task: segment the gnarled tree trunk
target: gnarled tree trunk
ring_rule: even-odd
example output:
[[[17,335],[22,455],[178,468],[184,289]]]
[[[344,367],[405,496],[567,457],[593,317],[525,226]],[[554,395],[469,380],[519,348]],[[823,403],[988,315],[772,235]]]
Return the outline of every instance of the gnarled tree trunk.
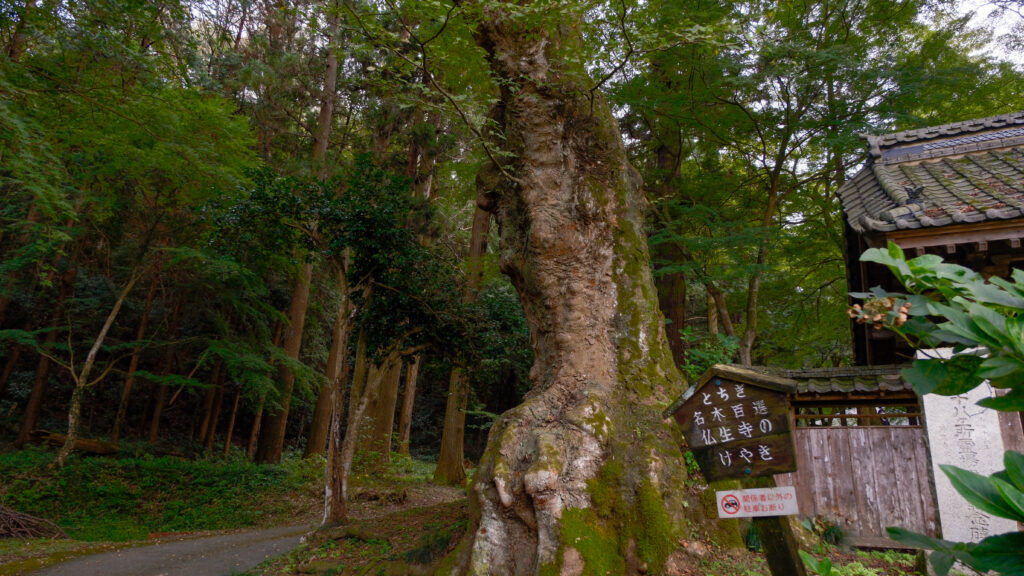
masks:
[[[642,226],[644,202],[637,173],[628,164],[618,128],[609,108],[579,65],[564,58],[578,51],[579,18],[550,3],[541,23],[530,9],[505,10],[502,4],[487,3],[478,28],[478,43],[486,50],[501,87],[500,109],[506,146],[515,155],[492,188],[490,207],[499,223],[501,266],[519,292],[534,348],[533,388],[521,405],[504,414],[491,430],[489,444],[473,483],[472,518],[456,573],[489,575],[593,572],[620,574],[658,573],[675,546],[674,536],[685,514],[680,487],[686,475],[678,447],[679,433],[660,413],[683,387],[666,342]]]

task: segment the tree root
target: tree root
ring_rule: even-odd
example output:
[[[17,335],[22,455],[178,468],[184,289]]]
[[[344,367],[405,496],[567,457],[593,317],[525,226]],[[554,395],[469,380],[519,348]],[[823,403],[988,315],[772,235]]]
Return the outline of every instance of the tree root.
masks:
[[[18,512],[0,504],[0,538],[67,538],[66,533],[57,525],[47,520]]]

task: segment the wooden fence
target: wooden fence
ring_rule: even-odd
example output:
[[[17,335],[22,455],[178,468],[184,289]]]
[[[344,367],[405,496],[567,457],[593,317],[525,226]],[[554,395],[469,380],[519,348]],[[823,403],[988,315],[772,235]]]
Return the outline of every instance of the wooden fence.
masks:
[[[792,485],[796,487],[801,517],[820,516],[839,525],[850,544],[859,546],[890,547],[894,543],[886,537],[885,527],[899,526],[934,536],[937,532],[937,511],[929,474],[930,466],[924,430],[919,426],[824,426],[795,428],[794,432],[798,465],[798,472],[776,476],[777,485]]]

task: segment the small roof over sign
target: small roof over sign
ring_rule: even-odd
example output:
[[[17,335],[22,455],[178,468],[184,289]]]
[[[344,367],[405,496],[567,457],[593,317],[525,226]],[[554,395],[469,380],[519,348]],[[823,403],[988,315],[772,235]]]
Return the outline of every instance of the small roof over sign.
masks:
[[[675,401],[663,412],[663,416],[668,417],[675,413],[683,404],[708,382],[716,378],[722,378],[756,387],[764,388],[789,394],[797,390],[797,381],[786,377],[757,371],[750,368],[735,365],[715,364],[708,369],[686,392]]]

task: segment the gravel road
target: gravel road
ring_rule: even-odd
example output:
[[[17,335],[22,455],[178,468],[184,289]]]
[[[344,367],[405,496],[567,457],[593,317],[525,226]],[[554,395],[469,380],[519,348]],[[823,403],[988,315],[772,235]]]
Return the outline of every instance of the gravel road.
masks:
[[[115,551],[76,558],[32,573],[32,576],[226,576],[250,569],[271,557],[286,553],[298,545],[303,534],[311,530],[307,524],[277,528],[171,541],[162,541],[147,545],[130,547]]]

